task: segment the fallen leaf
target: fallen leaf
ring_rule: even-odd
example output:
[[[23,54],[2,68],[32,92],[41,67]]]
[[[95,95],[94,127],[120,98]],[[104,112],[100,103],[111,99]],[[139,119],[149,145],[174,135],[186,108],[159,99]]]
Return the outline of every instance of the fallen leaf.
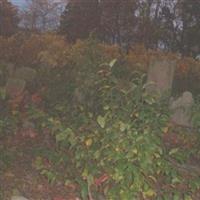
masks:
[[[58,197],[54,197],[53,200],[66,200],[66,199],[60,196],[56,196]]]
[[[95,183],[98,187],[99,186],[110,178],[109,177],[107,174],[103,174],[103,175],[96,179],[95,178]]]

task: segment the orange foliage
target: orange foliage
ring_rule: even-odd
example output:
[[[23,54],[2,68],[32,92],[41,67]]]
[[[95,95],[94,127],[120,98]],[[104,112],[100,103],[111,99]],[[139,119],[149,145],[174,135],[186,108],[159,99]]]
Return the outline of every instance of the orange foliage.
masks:
[[[137,45],[139,46],[134,46],[136,47],[131,49],[126,57],[127,62],[129,67],[134,70],[140,70],[146,72],[148,68],[150,60],[149,54],[147,50],[143,47],[145,46]]]
[[[55,66],[64,65],[63,60],[65,56],[65,52],[68,50],[68,46],[64,38],[64,37],[54,34],[32,34],[28,36],[23,34],[17,34],[13,36],[8,38],[0,37],[0,60],[13,63],[17,66],[32,66],[34,67],[40,65],[38,64],[42,64],[50,66]]]
[[[103,57],[104,55],[105,59],[109,61],[110,60],[115,59],[113,58],[118,59],[120,59],[123,54],[119,46],[117,45],[100,44],[99,44],[99,46],[102,52],[103,52]]]
[[[55,34],[34,34],[28,35],[20,33],[7,38],[0,37],[0,60],[12,63],[16,66],[25,66],[37,68],[45,66],[49,68],[61,67],[68,66],[79,66],[80,68],[87,67],[90,65],[97,65],[101,63],[108,62],[115,58],[119,60],[124,60],[130,71],[137,70],[147,72],[148,68],[150,64],[153,60],[161,58],[168,59],[175,59],[177,62],[176,77],[180,79],[185,78],[189,75],[187,74],[192,74],[200,78],[200,61],[196,61],[192,58],[187,57],[181,58],[174,54],[165,52],[152,50],[148,50],[142,45],[137,45],[133,46],[127,55],[116,45],[101,44],[96,41],[90,40],[79,40],[73,45],[69,45],[62,36]]]
[[[131,70],[137,70],[145,72],[147,72],[149,66],[152,61],[155,60],[163,58],[164,59],[168,58],[169,59],[177,59],[177,57],[175,54],[169,53],[164,52],[156,50],[148,50],[142,45],[137,45],[133,47],[132,47],[125,59],[127,61],[128,65],[129,66]]]
[[[36,93],[32,95],[31,98],[32,102],[35,104],[40,104],[42,101],[42,99],[40,95]]]
[[[195,74],[195,75],[200,77],[200,62],[193,59],[194,58],[189,57],[185,57],[183,58],[178,60],[177,68],[176,72],[177,76],[182,77],[186,76],[190,73]]]

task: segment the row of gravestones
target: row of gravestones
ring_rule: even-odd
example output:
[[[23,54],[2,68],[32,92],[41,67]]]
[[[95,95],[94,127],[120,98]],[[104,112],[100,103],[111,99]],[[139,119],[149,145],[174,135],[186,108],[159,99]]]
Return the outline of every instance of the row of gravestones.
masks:
[[[174,74],[176,67],[176,61],[164,59],[154,61],[150,64],[147,76],[147,92],[150,94],[158,94],[158,96],[171,91],[173,82]],[[188,91],[185,91],[181,96],[175,99],[176,98],[171,97],[169,103],[169,109],[170,109],[172,113],[171,118],[171,122],[177,125],[179,125],[185,127],[192,127],[192,107],[194,103],[194,101],[192,93]]]
[[[176,67],[176,61],[164,59],[157,60],[150,63],[148,72],[147,77],[147,92],[151,94],[154,93],[162,94],[167,91],[171,91],[173,82],[174,74]],[[6,84],[6,91],[9,96],[14,99],[18,96],[22,95],[25,90],[28,83],[33,83],[36,76],[36,72],[34,69],[27,67],[23,67],[16,69],[11,65],[8,67],[9,73],[9,77]],[[169,106],[172,112],[171,121],[178,125],[187,126],[191,126],[191,109],[194,102],[192,94],[188,91],[185,91],[179,98],[175,99],[173,97],[170,99]]]
[[[15,98],[21,95],[22,95],[26,88],[27,84],[32,84],[36,76],[36,72],[34,69],[27,67],[22,67],[15,69],[13,65],[9,65],[7,68],[8,72],[8,78],[6,84],[6,92],[9,97],[14,99]]]
[[[27,85],[30,84],[34,84],[34,82],[36,75],[36,70],[33,69],[28,67],[22,67],[15,69],[13,65],[11,65],[11,64],[7,66],[8,75],[7,80],[5,86],[6,95],[9,96],[9,102],[15,102],[19,99],[21,99],[23,100],[27,91]],[[27,119],[22,122],[22,128],[24,133],[28,131],[29,130],[34,130],[35,125]]]
[[[176,66],[176,62],[167,60],[158,60],[150,63],[147,79],[147,92],[151,94],[154,93],[162,94],[172,89],[172,85],[173,81],[174,73]],[[25,90],[27,83],[33,82],[36,75],[36,71],[31,68],[23,67],[15,70],[11,68],[8,70],[10,71],[8,81],[7,79],[6,88],[7,94],[13,99],[20,95],[22,95]],[[194,102],[191,92],[185,91],[179,98],[175,99],[171,98],[170,103],[169,101],[169,106],[173,113],[171,117],[171,121],[179,125],[190,127],[191,125],[191,108]],[[10,200],[29,200],[22,196],[13,196]]]

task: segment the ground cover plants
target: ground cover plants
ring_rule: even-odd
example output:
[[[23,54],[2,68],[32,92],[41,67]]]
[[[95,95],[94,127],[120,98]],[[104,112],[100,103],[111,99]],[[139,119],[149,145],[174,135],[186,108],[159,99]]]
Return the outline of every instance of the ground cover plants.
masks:
[[[150,59],[162,56],[160,52],[149,52],[143,49],[139,57],[139,52],[131,52],[128,56],[116,46],[112,46],[101,44],[92,38],[84,41],[77,41],[75,45],[67,44],[63,45],[64,40],[58,36],[50,35],[33,35],[18,42],[19,54],[5,54],[11,58],[1,56],[2,64],[0,70],[2,78],[0,84],[0,106],[1,110],[0,117],[0,155],[1,175],[11,176],[6,169],[12,169],[13,165],[18,158],[27,160],[33,170],[53,187],[57,188],[58,183],[72,192],[79,198],[85,200],[107,199],[111,200],[154,199],[182,199],[186,200],[198,199],[200,183],[199,174],[200,170],[198,166],[199,158],[199,131],[198,116],[199,102],[194,106],[194,129],[188,129],[177,127],[169,123],[170,112],[168,108],[168,102],[169,96],[153,96],[146,92],[146,73],[145,65]],[[12,99],[6,92],[6,81],[9,76],[10,62],[17,59],[14,69],[20,66],[33,68],[37,73],[33,83],[28,84],[21,98]],[[26,62],[22,62],[19,57],[24,52],[28,53],[27,49],[29,49]],[[37,49],[33,44],[43,41],[42,49]],[[10,189],[12,193],[17,185],[12,185]],[[187,72],[180,70],[179,77]],[[12,46],[12,38],[7,43]],[[3,190],[1,195],[9,195]],[[198,65],[196,61],[192,60],[192,64]],[[194,87],[194,91],[198,91],[198,87]],[[0,45],[5,44],[5,39]],[[38,186],[39,180],[35,180]],[[64,195],[62,199],[68,199]],[[15,50],[11,48],[11,52]]]

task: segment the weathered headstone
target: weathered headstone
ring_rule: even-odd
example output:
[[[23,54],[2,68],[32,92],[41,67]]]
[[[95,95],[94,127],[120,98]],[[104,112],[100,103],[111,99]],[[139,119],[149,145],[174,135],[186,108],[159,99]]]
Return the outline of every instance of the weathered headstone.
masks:
[[[8,80],[6,84],[6,92],[10,97],[15,98],[16,96],[20,96],[24,91],[25,90],[26,82],[24,80],[11,78],[9,79]]]
[[[36,71],[34,69],[27,67],[23,67],[16,69],[16,70],[14,74],[14,77],[18,79],[22,79],[26,81],[27,82],[32,82],[36,76]]]
[[[85,95],[84,95],[82,90],[78,88],[76,88],[74,92],[74,94],[73,101],[77,103],[81,103],[80,104],[84,103],[85,99]]]
[[[166,92],[170,92],[171,90],[173,81],[174,73],[176,66],[176,61],[172,60],[162,59],[164,60],[159,59],[161,60],[156,60],[152,62],[151,63],[149,67],[147,78],[147,92],[150,94],[155,93],[162,94]]]
[[[9,64],[6,65],[6,68],[9,76],[12,76],[14,72],[15,68],[15,66],[14,65],[9,63]]]
[[[182,96],[175,100],[172,100],[170,104],[170,108],[173,114],[172,113],[171,120],[172,122],[178,125],[191,127],[192,126],[191,119],[191,109],[194,103],[194,100],[191,92],[186,91],[186,92],[183,93]]]
[[[27,83],[29,83],[33,82],[33,81],[36,76],[36,71],[34,69],[27,67],[23,67],[19,68],[14,71],[12,70],[14,69],[10,69],[9,75],[9,79],[8,79],[5,87],[6,91],[7,94],[12,98],[14,98],[21,95],[25,90],[26,85],[27,87]]]
[[[11,200],[28,200],[28,199],[22,196],[13,196],[12,195]]]

